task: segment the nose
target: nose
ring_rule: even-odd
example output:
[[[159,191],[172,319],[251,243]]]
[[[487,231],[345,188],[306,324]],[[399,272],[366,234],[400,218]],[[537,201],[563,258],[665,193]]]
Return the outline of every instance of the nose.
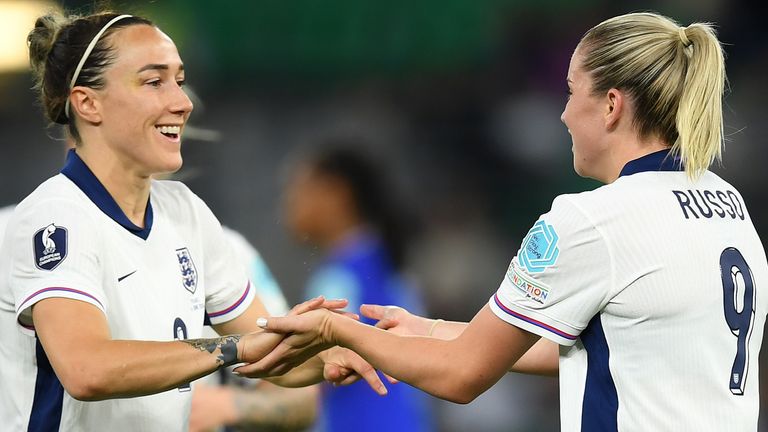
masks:
[[[169,108],[173,113],[182,115],[183,116],[188,116],[193,110],[194,106],[191,100],[187,94],[181,86],[177,86],[173,91],[174,92],[173,96],[172,101]]]
[[[565,110],[563,110],[563,112],[561,114],[560,119],[562,123],[567,125],[565,119]]]

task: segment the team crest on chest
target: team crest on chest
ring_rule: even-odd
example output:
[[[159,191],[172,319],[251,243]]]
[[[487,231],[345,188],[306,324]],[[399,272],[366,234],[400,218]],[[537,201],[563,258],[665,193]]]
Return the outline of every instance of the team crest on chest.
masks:
[[[52,224],[37,231],[33,238],[35,258],[35,265],[40,269],[49,271],[54,269],[67,257],[67,232],[66,228]]]
[[[198,279],[197,271],[188,248],[184,247],[176,250],[179,265],[182,279],[182,283],[185,289],[192,293],[196,291]]]

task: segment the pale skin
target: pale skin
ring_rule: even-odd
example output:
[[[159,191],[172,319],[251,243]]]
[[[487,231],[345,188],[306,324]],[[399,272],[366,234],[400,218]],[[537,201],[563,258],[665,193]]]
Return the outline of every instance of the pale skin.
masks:
[[[268,319],[264,326],[268,330],[289,335],[275,350],[258,363],[241,367],[242,372],[267,369],[285,371],[303,361],[314,353],[335,345],[346,347],[358,353],[378,369],[395,378],[404,381],[437,397],[460,403],[468,403],[495,383],[510,369],[525,372],[554,373],[553,348],[537,336],[499,319],[486,304],[468,325],[447,322],[436,336],[447,336],[445,341],[435,337],[407,336],[368,326],[323,310],[311,311],[300,316]],[[561,117],[573,139],[574,169],[578,174],[608,183],[615,181],[624,165],[630,161],[670,146],[657,137],[641,137],[632,125],[633,111],[631,97],[620,89],[612,88],[602,94],[593,94],[591,75],[581,69],[582,58],[578,46],[571,60],[567,80],[570,92],[569,100]]]
[[[408,336],[429,336],[440,339],[447,340],[456,339],[466,328],[469,324],[465,322],[435,320],[422,317],[412,314],[403,308],[396,306],[362,305],[360,309],[362,315],[372,319],[378,320],[376,327],[384,329],[399,335]],[[516,362],[512,366],[509,371],[519,373],[549,376],[557,376],[559,368],[559,353],[557,344],[542,337]]]
[[[143,227],[152,176],[178,170],[181,165],[180,145],[184,127],[193,107],[182,87],[184,76],[183,64],[171,39],[154,26],[134,25],[116,31],[111,37],[115,60],[104,72],[105,88],[99,89],[77,86],[70,93],[71,115],[82,137],[75,150],[112,196],[129,219],[139,227]],[[266,334],[256,326],[256,319],[267,314],[258,298],[239,317],[214,327],[218,333],[231,336],[206,340],[162,342],[112,339],[106,317],[96,306],[76,300],[63,298],[47,298],[34,305],[32,315],[36,333],[57,375],[68,393],[76,399],[89,401],[152,394],[174,388],[205,375],[234,360],[248,363],[261,359],[280,342],[282,336]],[[312,376],[304,372],[295,383],[291,373],[280,379],[287,384],[304,385],[312,379],[319,380],[326,374],[338,380],[355,379],[357,370],[383,394],[383,385],[367,363],[350,352],[337,351],[335,356],[325,355],[326,362],[316,360]],[[297,306],[291,313],[301,313],[320,307],[341,309],[347,302],[317,298]],[[180,132],[176,137],[161,135],[156,126],[179,126]]]

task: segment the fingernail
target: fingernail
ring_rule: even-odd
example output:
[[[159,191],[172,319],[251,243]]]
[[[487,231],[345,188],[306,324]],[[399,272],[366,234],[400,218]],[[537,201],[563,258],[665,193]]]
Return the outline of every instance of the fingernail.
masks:
[[[239,371],[235,370],[233,370],[232,373],[238,376],[242,375],[241,374]]]
[[[261,317],[256,320],[257,327],[258,326],[262,328],[266,328],[268,321],[266,318]]]

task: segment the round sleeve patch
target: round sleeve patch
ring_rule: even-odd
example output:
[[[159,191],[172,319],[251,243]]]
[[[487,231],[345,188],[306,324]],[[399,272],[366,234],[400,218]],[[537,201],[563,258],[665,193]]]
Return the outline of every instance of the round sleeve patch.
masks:
[[[538,273],[543,272],[546,268],[555,264],[559,254],[559,250],[557,246],[558,241],[558,237],[553,226],[547,223],[543,220],[539,220],[529,231],[523,241],[519,257],[520,262],[529,273]]]
[[[51,271],[56,268],[67,256],[67,232],[66,228],[51,223],[51,224],[37,231],[33,238],[35,258],[35,264],[38,269]]]

